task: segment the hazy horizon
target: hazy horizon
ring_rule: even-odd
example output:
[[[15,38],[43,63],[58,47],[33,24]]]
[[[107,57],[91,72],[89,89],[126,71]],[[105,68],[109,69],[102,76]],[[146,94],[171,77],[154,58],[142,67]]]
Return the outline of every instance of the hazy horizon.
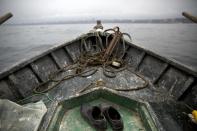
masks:
[[[184,17],[180,14],[184,11],[190,12],[192,14],[197,16],[197,1],[195,0],[149,0],[148,2],[145,0],[117,0],[109,1],[101,0],[97,1],[87,0],[80,1],[74,0],[70,1],[60,0],[14,0],[0,0],[0,16],[8,12],[13,12],[14,17],[6,23],[29,23],[29,22],[33,23],[57,21],[73,20],[71,21],[80,20],[85,20],[108,19],[157,19],[178,18],[182,18]]]

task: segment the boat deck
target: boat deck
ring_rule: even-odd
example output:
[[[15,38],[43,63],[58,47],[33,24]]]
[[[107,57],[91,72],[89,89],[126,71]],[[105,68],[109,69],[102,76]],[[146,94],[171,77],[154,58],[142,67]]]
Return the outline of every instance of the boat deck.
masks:
[[[133,72],[128,70],[124,70],[120,72],[117,73],[115,78],[111,78],[107,77],[103,74],[103,70],[102,68],[98,68],[97,72],[92,75],[88,75],[87,77],[77,76],[73,78],[71,78],[67,80],[62,81],[59,85],[56,86],[47,93],[49,97],[55,101],[61,101],[74,95],[80,95],[81,90],[87,91],[83,89],[91,88],[94,89],[94,88],[98,88],[100,87],[96,87],[95,83],[100,80],[104,83],[103,87],[111,89],[127,89],[124,91],[117,91],[117,92],[129,97],[130,98],[143,101],[154,102],[159,102],[164,101],[173,100],[173,98],[166,90],[161,88],[162,87],[156,87],[153,85],[148,80],[148,85],[142,89],[136,89],[136,88],[144,85],[146,78],[141,77],[137,75],[137,74]],[[60,79],[69,74],[71,74],[72,70],[67,70],[69,71],[63,72],[58,74],[55,79]],[[49,88],[56,82],[52,82],[48,85],[49,87],[41,87],[41,89],[44,88]],[[40,97],[36,96],[31,99],[40,99]],[[46,99],[47,98],[44,94],[41,99]]]
[[[175,102],[172,96],[163,89],[153,86],[150,81],[147,87],[139,90],[127,91],[115,91],[120,95],[133,99],[144,102],[148,102],[151,110],[155,113],[155,119],[159,122],[160,130],[166,130],[164,129],[172,130],[176,130],[189,129],[193,130],[193,126],[188,125],[187,118],[184,113],[179,113],[183,111],[188,112],[189,109],[183,104]],[[85,88],[91,83],[101,79],[109,84],[103,88],[110,88],[110,90],[114,88],[122,88],[126,86],[128,88],[134,88],[136,84],[139,86],[144,84],[144,80],[138,76],[136,74],[126,70],[119,72],[115,78],[109,78],[104,75],[103,74],[102,68],[99,68],[97,72],[91,76],[85,77],[78,76],[64,81],[59,85],[48,92],[49,97],[53,96],[52,101],[46,103],[48,109],[47,114],[44,118],[40,127],[40,130],[47,130],[46,128],[50,123],[50,121],[53,117],[52,113],[53,115],[56,111],[56,107],[58,106],[58,103],[64,100],[68,100],[69,98],[81,95],[79,92]],[[73,120],[68,118],[69,116],[73,116],[73,112],[75,114],[74,116],[78,118],[79,116],[79,108],[78,106],[67,112],[66,116],[65,114],[61,122],[59,130],[62,130],[70,126],[66,126],[68,119]],[[30,100],[43,99],[45,101],[49,99],[45,96],[42,96],[42,98],[36,96]],[[132,127],[134,129],[144,129],[144,127],[140,124],[140,120],[138,120],[138,126]],[[99,104],[104,103],[103,100],[98,99],[90,103]],[[123,108],[119,111],[124,115],[128,114],[128,110]],[[70,73],[72,71],[66,71],[68,72],[61,73],[56,77],[60,78],[66,74]],[[81,125],[85,126],[79,123],[76,128],[82,128]],[[92,90],[100,88],[95,88],[95,86],[91,86]],[[133,117],[128,117],[137,120],[137,116]],[[91,130],[91,127],[86,126],[87,130]],[[91,90],[86,91],[91,93]],[[85,90],[82,94],[86,93]],[[125,116],[124,119],[128,119]],[[79,121],[83,123],[85,121]],[[163,110],[162,112],[161,114],[161,110]],[[79,119],[74,119],[77,120]],[[133,124],[128,124],[131,125]]]
[[[90,92],[99,89],[107,89],[117,93],[117,94],[140,102],[157,103],[149,106],[157,111],[157,115],[152,116],[157,118],[156,122],[159,121],[165,121],[169,124],[156,124],[161,126],[157,128],[169,128],[168,125],[174,125],[174,129],[179,129],[181,124],[180,120],[186,115],[184,113],[177,116],[169,115],[167,114],[176,114],[175,110],[169,110],[176,104],[167,104],[173,102],[179,104],[179,100],[186,101],[190,100],[189,103],[195,103],[195,98],[189,96],[188,90],[195,89],[195,85],[197,73],[184,66],[142,48],[136,46],[128,42],[123,50],[118,51],[122,56],[121,51],[126,50],[124,60],[128,66],[127,69],[117,72],[114,78],[107,77],[103,72],[104,66],[94,67],[93,68],[97,70],[90,75],[89,72],[81,75],[77,74],[75,70],[69,68],[59,72],[57,72],[66,66],[75,64],[81,55],[81,41],[86,35],[90,44],[95,44],[95,35],[90,33],[80,37],[70,42],[47,51],[42,54],[37,56],[14,67],[10,70],[8,70],[1,74],[1,78],[2,92],[5,92],[3,98],[13,99],[18,103],[23,104],[40,100],[44,101],[48,109],[47,113],[42,121],[39,131],[46,131],[49,126],[50,122],[53,117],[59,102],[67,100],[73,96],[77,97],[86,92]],[[158,105],[163,102],[168,105],[162,109],[153,106]],[[178,112],[191,113],[186,106],[186,112],[184,109]],[[90,70],[92,67],[85,65],[85,70]],[[68,75],[78,75],[68,79]],[[103,39],[105,38],[105,34],[101,34]],[[164,109],[167,111],[162,111],[163,115],[159,112]],[[92,50],[96,52],[97,51],[94,47]],[[185,103],[181,105],[185,108]],[[167,118],[158,118],[161,116],[165,117]],[[23,98],[26,100],[19,100]]]

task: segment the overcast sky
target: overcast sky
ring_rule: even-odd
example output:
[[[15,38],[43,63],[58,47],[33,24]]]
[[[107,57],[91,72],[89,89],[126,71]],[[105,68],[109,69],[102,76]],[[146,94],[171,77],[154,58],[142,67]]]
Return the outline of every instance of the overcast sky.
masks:
[[[4,13],[11,12],[15,15],[9,22],[13,23],[28,22],[35,22],[57,20],[75,20],[79,19],[83,20],[88,19],[140,19],[155,18],[153,19],[162,18],[173,18],[182,17],[181,14],[184,10],[185,11],[189,12],[197,16],[197,0],[0,0],[0,15],[3,15]]]

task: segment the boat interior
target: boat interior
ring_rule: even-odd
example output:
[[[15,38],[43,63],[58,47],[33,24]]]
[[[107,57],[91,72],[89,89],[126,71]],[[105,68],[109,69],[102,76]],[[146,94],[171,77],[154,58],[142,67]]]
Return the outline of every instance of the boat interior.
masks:
[[[85,34],[73,40],[56,47],[54,47],[32,58],[10,68],[0,73],[0,99],[8,99],[22,105],[24,104],[43,100],[47,108],[47,112],[42,121],[38,130],[42,131],[47,130],[65,130],[67,126],[58,127],[58,129],[50,127],[58,106],[61,102],[72,98],[91,99],[95,95],[94,92],[98,92],[102,89],[102,92],[111,92],[124,98],[120,103],[126,103],[128,98],[141,103],[146,103],[146,107],[148,107],[151,118],[153,121],[155,129],[160,130],[196,130],[196,125],[189,121],[187,114],[191,113],[192,109],[197,109],[197,72],[173,60],[161,56],[153,52],[134,45],[129,39],[123,38],[112,53],[113,58],[110,58],[102,64],[101,59],[105,55],[100,52],[107,48],[108,44],[113,38],[107,33],[94,33]],[[72,120],[69,115],[65,118],[61,118],[62,121]],[[119,98],[113,97],[112,102],[117,102]],[[105,96],[110,96],[110,93],[99,93]],[[126,109],[122,108],[123,114],[128,111]],[[83,62],[88,60],[94,62],[85,63]],[[70,112],[71,116],[78,113]],[[100,103],[96,100],[91,103]],[[86,98],[80,97],[86,95]],[[92,93],[93,91],[93,95],[87,95]],[[102,99],[101,101],[106,101]]]

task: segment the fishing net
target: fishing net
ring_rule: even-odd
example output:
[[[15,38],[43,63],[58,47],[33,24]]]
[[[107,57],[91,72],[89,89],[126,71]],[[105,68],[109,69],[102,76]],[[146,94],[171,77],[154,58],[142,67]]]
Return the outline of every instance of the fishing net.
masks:
[[[4,99],[0,99],[0,130],[3,131],[37,131],[41,121],[47,110],[47,109],[44,103],[41,101],[34,103],[29,103],[25,105],[22,106],[15,103],[11,101]]]

